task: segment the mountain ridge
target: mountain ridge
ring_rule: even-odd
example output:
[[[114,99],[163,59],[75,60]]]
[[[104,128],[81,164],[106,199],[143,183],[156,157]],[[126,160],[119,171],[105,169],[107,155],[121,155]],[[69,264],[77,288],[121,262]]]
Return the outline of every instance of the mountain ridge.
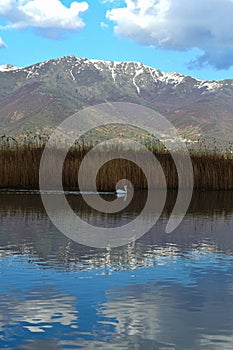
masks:
[[[216,86],[216,83],[220,87],[223,82],[233,80],[233,79],[220,79],[214,80],[216,79],[206,80],[197,78],[190,75],[187,75],[174,71],[165,72],[161,70],[148,65],[138,61],[118,61],[102,60],[83,58],[78,58],[74,55],[70,56],[64,56],[56,59],[52,59],[40,62],[23,67],[19,67],[8,63],[0,66],[0,72],[17,71],[29,71],[35,67],[39,67],[47,63],[51,62],[55,63],[64,60],[68,61],[72,60],[91,63],[99,70],[101,65],[102,65],[111,67],[110,71],[114,74],[114,68],[120,65],[129,65],[140,66],[150,70],[150,71],[154,80],[153,73],[157,72],[157,78],[163,77],[169,81],[169,77],[171,82],[176,80],[177,83],[181,82],[185,78],[190,78],[195,80],[200,87],[207,86],[208,83]],[[164,79],[157,79],[162,81]],[[113,81],[115,78],[113,75]]]
[[[99,103],[120,101],[138,103],[153,109],[167,117],[175,126],[184,138],[195,140],[199,138],[216,138],[221,141],[225,139],[231,141],[233,133],[233,79],[217,80],[201,80],[174,72],[166,73],[138,62],[118,62],[98,60],[90,60],[86,58],[78,58],[74,56],[66,56],[37,63],[27,67],[16,67],[9,65],[0,66],[0,133],[14,136],[29,131],[33,133],[48,133],[63,120],[70,115],[85,107]]]

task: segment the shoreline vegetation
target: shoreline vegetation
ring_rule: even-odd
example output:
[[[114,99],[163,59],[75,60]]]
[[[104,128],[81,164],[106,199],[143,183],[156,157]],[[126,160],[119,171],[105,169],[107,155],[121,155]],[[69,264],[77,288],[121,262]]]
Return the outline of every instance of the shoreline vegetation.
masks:
[[[39,169],[41,157],[45,146],[41,145],[26,145],[14,146],[10,145],[0,148],[0,189],[14,189],[39,190]],[[190,157],[193,165],[194,181],[194,190],[233,190],[233,158],[231,152],[225,154],[221,154],[216,151],[210,152],[206,151],[190,151]],[[135,190],[147,190],[147,184],[146,178],[142,170],[136,164],[125,159],[114,159],[104,164],[101,168],[96,178],[97,191],[114,191],[117,182],[122,179],[128,179],[133,185]],[[78,171],[82,160],[88,152],[92,149],[92,145],[79,144],[71,148],[66,157],[63,167],[63,184],[64,190],[79,190],[78,181]],[[176,168],[172,158],[167,150],[159,149],[150,149],[156,157],[163,169],[167,184],[167,189],[177,189],[178,185],[178,180]],[[97,150],[89,161],[88,172],[85,179],[85,189],[92,191],[91,180],[95,169],[98,165],[103,163],[107,152],[111,152],[111,149]],[[51,150],[51,160],[47,170],[53,173],[56,172],[56,160],[62,155],[62,149],[55,148]],[[161,188],[161,180],[156,172],[156,169],[150,169],[153,173],[153,186],[155,190]],[[145,164],[147,164],[147,155],[145,151],[140,149],[134,151],[135,160],[142,158]],[[122,149],[121,155],[126,157],[129,151],[132,157],[132,150]],[[54,190],[57,186],[52,183],[48,183],[48,189]],[[185,188],[189,184],[179,184]],[[180,160],[182,165],[182,154]],[[148,157],[148,168],[150,166]]]

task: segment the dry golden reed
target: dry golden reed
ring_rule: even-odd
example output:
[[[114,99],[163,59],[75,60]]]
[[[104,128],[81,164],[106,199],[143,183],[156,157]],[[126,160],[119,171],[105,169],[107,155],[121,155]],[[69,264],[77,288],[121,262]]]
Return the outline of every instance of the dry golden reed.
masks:
[[[0,188],[23,189],[39,189],[39,169],[40,161],[44,148],[43,146],[39,147],[26,145],[16,148],[4,148],[0,149]],[[233,159],[215,154],[197,154],[191,155],[194,172],[194,188],[200,190],[228,190],[233,189]],[[96,179],[96,183],[98,191],[111,191],[115,189],[116,184],[120,179],[125,178],[131,181],[137,191],[148,188],[146,178],[142,170],[136,164],[125,159],[117,159],[105,163],[101,168]],[[78,170],[82,159],[91,147],[86,148],[78,147],[69,151],[63,167],[63,185],[65,190],[78,190]],[[167,183],[167,188],[172,189],[176,189],[178,185],[177,173],[176,168],[170,155],[164,151],[154,151],[155,154],[163,169]],[[95,167],[103,162],[104,156],[104,151],[96,151],[90,162],[85,179],[85,186],[86,190],[92,190],[90,180]],[[149,157],[147,163],[147,155],[142,149],[135,151],[135,160],[141,157],[151,173],[154,188],[161,188],[162,184],[161,180],[157,171],[150,166],[149,161]],[[51,164],[47,171],[56,169],[56,157],[60,156],[59,150],[53,149],[51,155]],[[123,150],[122,153],[127,158],[127,150]],[[180,160],[182,165],[182,155]]]

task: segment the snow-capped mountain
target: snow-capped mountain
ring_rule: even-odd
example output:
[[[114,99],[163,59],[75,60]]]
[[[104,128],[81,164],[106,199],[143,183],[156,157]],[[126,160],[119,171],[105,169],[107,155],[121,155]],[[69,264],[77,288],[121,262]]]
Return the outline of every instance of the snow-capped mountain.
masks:
[[[85,59],[69,56],[43,62],[27,67],[21,68],[8,65],[0,66],[0,132],[5,133],[18,133],[27,130],[35,131],[53,127],[59,123],[68,116],[86,106],[109,101],[127,101],[145,105],[158,111],[171,120],[184,136],[193,139],[201,137],[215,137],[219,139],[231,139],[233,134],[233,80],[211,81],[203,81],[174,72],[166,73],[138,62],[115,62]]]
[[[17,70],[22,69],[19,67],[17,67],[10,64],[6,64],[4,65],[0,65],[0,72],[5,72]]]
[[[186,82],[187,80],[192,79],[196,88],[202,89],[204,88],[209,91],[214,91],[219,89],[227,83],[223,81],[206,81],[197,79],[175,72],[170,72],[166,73],[143,64],[139,62],[118,62],[88,59],[84,58],[77,58],[73,56],[69,56],[43,62],[24,68],[18,67],[8,64],[0,66],[0,72],[15,71],[19,72],[19,71],[27,73],[27,77],[26,78],[38,76],[43,72],[43,67],[51,63],[56,66],[62,63],[66,63],[68,67],[67,67],[66,71],[70,73],[71,77],[74,81],[76,80],[75,76],[81,73],[84,68],[92,68],[94,67],[99,71],[106,74],[107,71],[111,75],[112,79],[115,83],[120,82],[123,74],[130,79],[139,95],[141,88],[145,88],[146,84],[151,80],[156,84],[161,83],[168,85],[176,86]],[[233,80],[231,84],[233,85]]]

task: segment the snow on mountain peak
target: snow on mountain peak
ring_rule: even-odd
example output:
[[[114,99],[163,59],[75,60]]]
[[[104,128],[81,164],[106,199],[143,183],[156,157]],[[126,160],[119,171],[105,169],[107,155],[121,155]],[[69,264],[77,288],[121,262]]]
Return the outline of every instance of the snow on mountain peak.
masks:
[[[143,64],[144,63],[138,62],[118,62],[98,60],[92,60],[88,60],[89,64],[92,63],[98,70],[102,71],[106,68],[111,72],[113,80],[116,81],[117,75],[121,72],[128,74],[132,76],[133,82],[136,88],[138,93],[140,93],[140,87],[136,84],[135,79],[139,77],[140,75],[145,74],[150,75],[155,83],[161,82],[175,86],[183,82],[186,76],[175,72],[167,73],[161,72],[161,71]]]
[[[0,65],[0,72],[4,72],[13,71],[21,69],[21,67],[17,67],[10,64],[6,64],[4,65]]]
[[[93,64],[95,68],[102,72],[106,69],[110,72],[113,80],[115,82],[117,81],[117,77],[122,74],[124,75],[128,75],[136,89],[138,94],[142,91],[140,86],[147,78],[142,74],[144,74],[153,79],[154,84],[161,83],[167,85],[173,86],[174,88],[181,84],[184,84],[187,79],[193,79],[193,87],[199,89],[205,89],[206,92],[213,92],[222,88],[226,84],[222,81],[206,81],[198,79],[185,75],[181,74],[177,72],[163,72],[159,70],[149,66],[145,65],[140,62],[130,62],[110,61],[91,59],[82,59],[74,58],[77,60],[81,60],[83,64],[87,64],[88,65]],[[233,84],[227,84],[232,86]]]
[[[51,64],[54,66],[62,64],[68,65],[62,68],[69,72],[73,81],[78,81],[78,75],[86,69],[93,67],[106,76],[107,73],[115,84],[121,83],[122,78],[127,79],[134,87],[138,95],[149,85],[154,84],[154,86],[169,86],[174,89],[180,85],[190,84],[192,78],[192,87],[195,89],[203,89],[203,93],[215,92],[223,88],[227,85],[233,86],[233,82],[226,83],[225,81],[206,81],[197,79],[175,72],[164,72],[139,62],[131,62],[109,61],[83,58],[72,56],[65,56],[60,58],[44,61],[24,68],[18,67],[8,64],[0,66],[0,72],[21,71],[27,74],[25,79],[27,79],[39,76],[45,71],[47,64]]]

